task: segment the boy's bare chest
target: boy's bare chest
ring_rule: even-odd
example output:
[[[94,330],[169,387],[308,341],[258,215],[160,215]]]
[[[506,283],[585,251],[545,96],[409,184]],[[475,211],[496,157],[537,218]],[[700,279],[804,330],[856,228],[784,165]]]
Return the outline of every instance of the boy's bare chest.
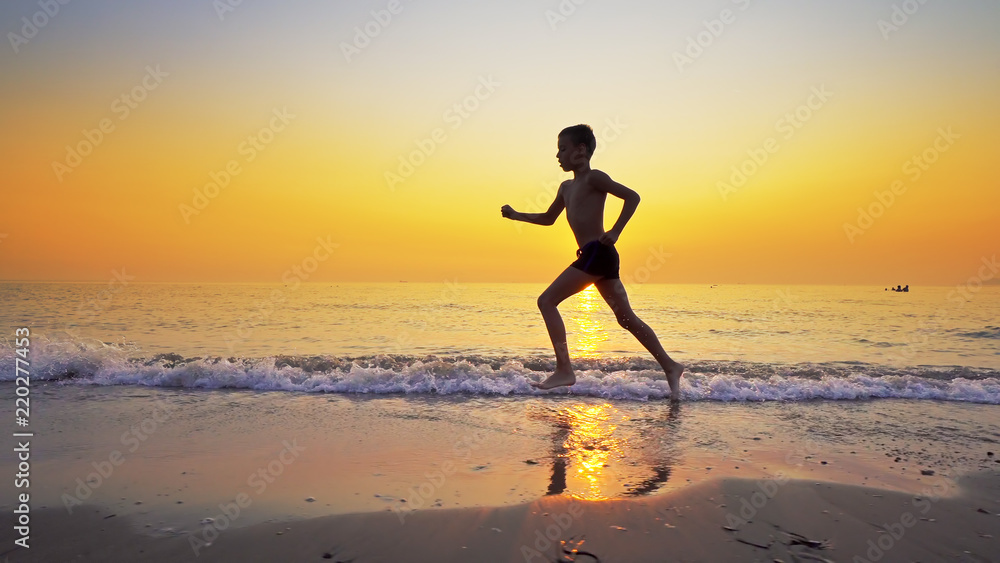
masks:
[[[566,186],[564,193],[564,202],[567,209],[568,213],[577,212],[581,212],[591,209],[603,209],[604,202],[606,198],[606,194],[593,188],[593,187],[584,182],[575,182]]]

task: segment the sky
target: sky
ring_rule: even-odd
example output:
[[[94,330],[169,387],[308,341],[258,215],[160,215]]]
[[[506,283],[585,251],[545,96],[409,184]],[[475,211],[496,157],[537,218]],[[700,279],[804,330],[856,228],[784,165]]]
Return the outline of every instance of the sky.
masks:
[[[954,284],[970,278],[999,251],[1000,187],[995,169],[1000,141],[1000,4],[994,1],[802,0],[444,2],[432,0],[299,1],[243,0],[68,2],[40,0],[1,3],[0,89],[0,280],[111,280],[123,272],[135,281],[278,282],[295,267],[303,281],[548,282],[574,260],[577,246],[563,214],[553,227],[514,222],[500,216],[504,203],[523,213],[545,211],[565,174],[555,160],[557,133],[567,125],[590,123],[599,138],[592,165],[640,194],[642,202],[618,239],[622,280],[656,283]],[[609,195],[604,227],[616,222],[622,201]]]

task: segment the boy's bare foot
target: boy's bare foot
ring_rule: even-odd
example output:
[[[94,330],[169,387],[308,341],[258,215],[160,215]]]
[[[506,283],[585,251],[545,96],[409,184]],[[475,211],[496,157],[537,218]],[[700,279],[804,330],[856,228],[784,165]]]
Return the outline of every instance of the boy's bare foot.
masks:
[[[571,369],[567,370],[563,370],[557,369],[555,372],[541,383],[530,383],[534,388],[546,390],[562,386],[570,386],[576,383],[575,375]]]
[[[680,398],[680,378],[684,370],[684,366],[678,362],[674,362],[670,370],[666,371],[667,380],[671,390],[671,402],[679,402]]]

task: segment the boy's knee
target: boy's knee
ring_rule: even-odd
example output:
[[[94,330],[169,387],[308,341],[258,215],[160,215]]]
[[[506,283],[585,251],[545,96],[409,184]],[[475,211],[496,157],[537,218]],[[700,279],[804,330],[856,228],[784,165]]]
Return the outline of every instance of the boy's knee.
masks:
[[[539,309],[557,308],[562,300],[558,299],[547,293],[542,293],[538,298],[536,303]]]
[[[634,327],[638,326],[638,318],[633,315],[618,315],[617,319],[620,326],[626,329],[630,329]]]

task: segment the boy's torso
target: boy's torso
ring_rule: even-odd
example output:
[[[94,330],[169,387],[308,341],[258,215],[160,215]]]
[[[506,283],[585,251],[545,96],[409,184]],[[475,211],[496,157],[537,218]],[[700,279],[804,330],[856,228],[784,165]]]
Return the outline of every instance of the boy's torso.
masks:
[[[569,224],[580,248],[592,240],[596,240],[605,232],[603,228],[604,209],[607,193],[597,190],[588,181],[589,174],[594,171],[589,172],[562,185],[563,198]]]

